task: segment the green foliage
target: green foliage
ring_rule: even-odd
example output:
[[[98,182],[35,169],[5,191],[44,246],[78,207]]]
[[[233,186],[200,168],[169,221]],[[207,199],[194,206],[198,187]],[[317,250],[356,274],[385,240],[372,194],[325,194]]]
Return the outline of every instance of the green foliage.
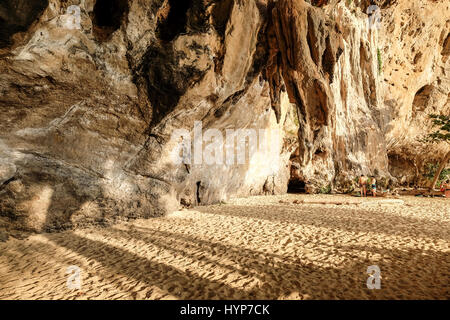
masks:
[[[438,168],[439,165],[436,163],[427,163],[425,166],[425,170],[423,174],[424,177],[430,180],[432,180],[434,177],[435,173]]]
[[[332,190],[331,184],[326,185],[328,186],[324,186],[320,188],[319,193],[322,194],[330,194],[331,192],[331,188]]]
[[[440,175],[437,183],[439,186],[448,179],[450,179],[450,168],[445,168],[447,169],[443,169]]]
[[[377,49],[377,53],[378,69],[378,73],[381,74],[382,70],[382,58],[381,51],[378,47]]]
[[[450,143],[450,116],[439,115],[435,114],[430,114],[428,118],[432,119],[433,127],[437,127],[437,129],[433,132],[427,135],[421,140],[422,142],[435,143],[443,141]]]
[[[439,163],[427,163],[425,167],[425,170],[423,176],[429,180],[432,181],[439,167]],[[441,185],[441,183],[445,181],[450,175],[450,168],[445,168],[447,169],[443,169],[438,179],[437,184],[437,185]]]

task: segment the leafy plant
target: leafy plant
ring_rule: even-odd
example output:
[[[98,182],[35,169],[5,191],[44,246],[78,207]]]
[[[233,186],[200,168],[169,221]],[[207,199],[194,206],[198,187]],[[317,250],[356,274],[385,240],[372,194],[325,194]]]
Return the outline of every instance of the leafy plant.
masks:
[[[427,142],[431,143],[445,141],[449,143],[450,143],[450,116],[438,115],[434,114],[430,114],[429,117],[432,121],[434,127],[438,127],[435,131],[431,133],[426,135],[422,140],[423,142]]]
[[[447,168],[443,170],[442,171],[440,175],[437,184],[438,182],[439,186],[443,183],[448,179],[450,179],[450,168]]]
[[[425,171],[423,175],[426,178],[431,181],[433,180],[439,167],[439,163],[427,163],[425,167]],[[450,174],[450,168],[447,168],[442,170],[437,180],[436,184],[440,186],[447,178]]]
[[[382,70],[382,58],[381,51],[378,47],[377,49],[377,53],[378,69],[378,73],[381,74]]]
[[[437,127],[434,132],[432,132],[426,135],[421,139],[419,141],[427,143],[433,143],[446,142],[450,145],[450,116],[440,115],[434,114],[430,114],[429,117],[432,121],[433,127]],[[446,165],[450,159],[450,151],[448,151],[441,162],[434,174],[434,178],[431,184],[430,189],[434,189],[439,179],[440,181],[442,171],[444,171]]]
[[[319,189],[319,193],[322,194],[330,194],[331,192],[331,188],[332,190],[331,184],[326,185],[328,186],[324,186]]]

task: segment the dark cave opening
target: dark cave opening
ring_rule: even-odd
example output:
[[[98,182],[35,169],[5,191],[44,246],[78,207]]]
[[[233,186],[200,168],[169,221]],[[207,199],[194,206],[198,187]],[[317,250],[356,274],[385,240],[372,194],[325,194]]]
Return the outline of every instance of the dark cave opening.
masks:
[[[317,149],[314,153],[314,158],[317,158],[326,159],[327,155],[327,151],[325,151],[319,148],[320,149]]]
[[[393,177],[397,178],[401,186],[406,187],[413,187],[417,181],[419,177],[419,173],[418,169],[415,165],[414,160],[410,159],[403,154],[393,153],[388,153],[388,159],[389,171]]]
[[[226,27],[228,21],[234,4],[232,0],[222,0],[217,3],[214,8],[212,12],[213,23],[216,30],[219,34],[219,35],[223,36],[225,35]]]
[[[193,0],[169,0],[168,8],[168,13],[163,21],[159,21],[156,31],[158,38],[164,41],[171,41],[175,39],[179,34],[186,32],[187,20],[187,16],[188,10],[193,6]]]
[[[304,181],[295,178],[291,178],[289,181],[288,188],[288,193],[298,194],[301,193],[306,193],[306,185]]]
[[[332,51],[331,41],[329,36],[328,36],[325,41],[326,41],[326,46],[322,59],[322,67],[326,74],[328,74],[330,83],[332,83],[334,74],[334,63],[335,65],[334,57]]]
[[[290,178],[288,184],[288,188],[287,192],[296,194],[301,193],[306,193],[306,184],[304,180],[303,179],[301,172],[301,165],[299,159],[299,155],[300,149],[298,148],[291,154],[290,159]]]
[[[412,108],[413,106],[413,114],[415,114],[418,112],[422,112],[426,109],[429,104],[431,95],[434,88],[432,85],[426,85],[424,86],[418,90],[414,98]]]
[[[196,197],[197,203],[199,206],[200,202],[201,204],[200,191],[201,186],[202,188],[201,181],[198,181],[197,183],[196,181]]]
[[[4,48],[12,45],[12,36],[19,32],[25,32],[42,14],[48,5],[48,0],[0,0],[0,48]]]
[[[120,28],[123,18],[127,16],[129,11],[128,0],[97,0],[94,7],[93,16],[94,30],[94,34],[98,40],[102,41],[106,41],[114,32]]]

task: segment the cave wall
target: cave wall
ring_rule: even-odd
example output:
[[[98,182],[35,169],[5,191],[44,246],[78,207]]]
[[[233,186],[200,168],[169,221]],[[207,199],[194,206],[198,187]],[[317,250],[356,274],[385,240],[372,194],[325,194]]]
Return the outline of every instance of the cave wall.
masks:
[[[284,193],[287,189],[289,148],[284,144],[284,134],[272,142],[280,148],[255,153],[245,165],[174,165],[169,155],[174,147],[171,135],[176,128],[193,129],[195,121],[202,121],[204,130],[214,128],[223,132],[227,129],[279,129],[289,122],[286,115],[292,106],[286,102],[283,107],[283,122],[277,122],[271,108],[268,84],[261,78],[266,52],[262,39],[265,29],[267,12],[264,3],[248,1],[190,1],[189,6],[167,1],[114,1],[105,18],[96,1],[52,1],[36,22],[14,43],[1,51],[0,100],[1,125],[0,148],[2,195],[0,202],[1,213],[22,228],[40,231],[75,227],[91,223],[108,223],[122,217],[148,217],[161,215],[185,205],[207,204],[238,196],[267,193]],[[73,15],[67,9],[76,4],[80,9],[80,25],[74,25]],[[184,16],[183,26],[171,28],[180,16]]]
[[[422,135],[432,131],[431,122],[427,114],[435,114],[450,115],[450,59],[448,59],[448,40],[450,33],[450,3],[446,1],[430,1],[420,0],[415,2],[398,1],[392,6],[383,11],[383,26],[380,30],[379,45],[382,54],[383,66],[382,78],[385,84],[383,94],[383,102],[389,110],[389,121],[386,127],[386,145],[391,154],[401,155],[409,163],[413,163],[418,168],[413,178],[409,166],[405,165],[405,172],[398,171],[394,176],[401,181],[407,181],[411,184],[422,185],[429,183],[423,179],[424,169],[428,163],[439,163],[449,149],[448,143],[443,142],[439,144],[430,145],[424,144],[419,141]]]
[[[11,38],[15,35],[21,32],[24,32],[37,20],[48,5],[48,0],[29,1],[25,0],[3,0],[0,4],[0,48],[6,47],[12,44],[14,40]]]
[[[275,4],[272,14],[271,28],[276,40],[272,42],[271,54],[274,58],[269,68],[272,79],[283,79],[269,81],[272,85],[273,96],[276,96],[281,84],[286,86],[290,101],[298,107],[300,124],[298,157],[294,160],[299,168],[298,178],[306,182],[308,191],[314,192],[331,184],[336,191],[348,191],[348,187],[354,179],[356,172],[389,176],[384,136],[383,131],[386,112],[381,100],[382,83],[377,73],[377,30],[369,30],[366,24],[367,16],[359,10],[352,10],[345,1],[319,8],[302,1],[280,1]],[[275,58],[281,54],[281,59]]]
[[[328,184],[336,191],[346,191],[356,175],[363,173],[390,176],[388,152],[400,150],[407,159],[413,152],[406,137],[405,128],[417,128],[409,135],[418,136],[426,110],[448,111],[448,23],[442,15],[449,8],[445,1],[439,1],[429,10],[435,17],[426,30],[416,36],[427,38],[429,47],[414,49],[424,54],[416,59],[423,66],[414,78],[396,79],[394,74],[397,53],[409,52],[404,48],[392,50],[399,44],[413,45],[415,34],[397,30],[389,31],[393,19],[407,19],[403,11],[409,9],[408,1],[385,1],[379,4],[387,11],[380,30],[368,30],[364,1],[346,1],[192,0],[188,1],[154,0],[117,0],[111,1],[87,0],[33,0],[1,2],[0,22],[4,27],[0,47],[0,215],[18,227],[37,231],[70,228],[91,223],[107,223],[123,218],[159,216],[183,206],[214,203],[238,196],[285,193],[292,171],[305,183],[305,188],[313,193]],[[245,165],[174,164],[171,155],[177,143],[171,136],[176,129],[187,129],[192,136],[195,122],[200,120],[204,129],[216,129],[224,134],[227,129],[277,129],[282,133],[269,142],[273,149],[255,152]],[[406,92],[394,90],[390,82],[408,81]],[[378,69],[377,53],[380,47],[385,54],[382,74]],[[79,7],[79,19],[74,16],[73,5]],[[386,32],[394,32],[395,37],[386,36]],[[443,151],[436,146],[436,155]]]

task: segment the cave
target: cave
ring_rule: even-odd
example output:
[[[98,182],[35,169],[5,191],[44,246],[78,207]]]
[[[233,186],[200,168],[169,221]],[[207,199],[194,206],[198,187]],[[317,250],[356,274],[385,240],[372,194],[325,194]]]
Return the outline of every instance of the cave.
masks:
[[[410,187],[414,186],[414,182],[417,180],[418,176],[417,177],[418,172],[413,160],[409,159],[402,154],[390,152],[388,156],[389,171],[393,177],[397,178],[400,184],[405,187]]]
[[[299,159],[299,153],[300,151],[298,147],[291,155],[290,158],[290,176],[288,184],[288,188],[287,192],[296,194],[301,193],[306,193],[306,184],[300,172],[301,164],[300,166]]]
[[[193,4],[193,0],[185,0],[181,1],[177,0],[168,0],[168,13],[165,18],[159,21],[156,31],[158,38],[164,41],[171,41],[175,39],[179,34],[186,32],[187,20],[187,11],[191,8]]]
[[[48,0],[2,0],[0,3],[0,48],[4,48],[12,45],[12,36],[19,32],[25,32],[42,14],[48,5]]]
[[[113,33],[120,28],[122,21],[128,14],[129,8],[127,0],[97,0],[94,7],[93,14],[93,28],[95,37],[100,41],[104,41],[108,40]]]
[[[293,194],[306,193],[306,186],[305,182],[299,179],[293,178],[291,177],[288,184],[288,191],[286,192]]]
[[[201,191],[202,185],[201,181],[197,181],[196,184],[196,197],[197,205],[201,204],[200,189]]]
[[[431,94],[434,88],[432,85],[425,85],[417,91],[413,101],[413,113],[416,114],[417,112],[421,112],[424,111],[429,103]]]

